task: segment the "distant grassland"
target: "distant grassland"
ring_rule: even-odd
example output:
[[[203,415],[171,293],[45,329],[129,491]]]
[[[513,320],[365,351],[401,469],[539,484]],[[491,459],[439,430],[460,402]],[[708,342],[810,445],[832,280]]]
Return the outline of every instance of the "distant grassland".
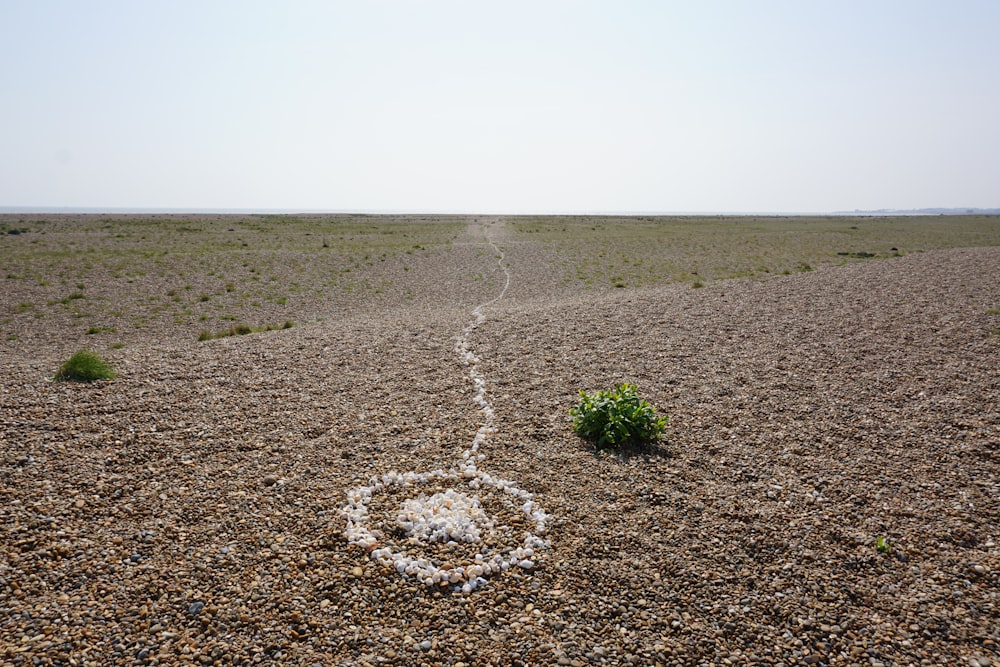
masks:
[[[257,216],[78,216],[31,220],[8,216],[0,222],[0,235],[15,237],[4,244],[4,268],[42,279],[78,277],[90,270],[104,270],[113,275],[152,273],[168,277],[184,271],[220,273],[250,266],[263,273],[277,263],[286,266],[291,255],[304,259],[323,251],[322,259],[347,267],[368,265],[405,252],[448,244],[465,226],[465,222],[436,219],[425,221],[419,217],[327,216],[302,217],[296,216],[263,215]]]
[[[420,290],[458,270],[456,281],[482,281],[484,274],[471,273],[452,262],[455,241],[480,243],[482,237],[464,237],[473,216],[269,215],[7,215],[0,217],[0,340],[30,342],[44,335],[62,341],[71,331],[87,342],[113,347],[150,329],[189,340],[238,329],[267,330],[355,312],[360,308],[375,310],[408,303]],[[818,265],[847,263],[945,248],[1000,245],[1000,215],[909,217],[691,217],[508,216],[496,237],[519,281],[550,294],[587,290],[638,287],[680,282],[696,286],[732,278],[761,278],[810,270]]]
[[[548,252],[565,285],[576,283],[584,287],[625,287],[684,282],[699,286],[709,281],[746,277],[756,278],[807,271],[821,264],[838,264],[944,248],[1000,246],[1000,216],[967,215],[963,216],[881,217],[805,216],[714,217],[706,216],[674,217],[627,217],[521,216],[508,222],[516,241],[534,243]]]
[[[167,322],[186,331],[229,327],[234,322],[250,321],[261,328],[308,316],[335,294],[367,298],[393,289],[390,266],[424,260],[447,249],[469,222],[464,218],[410,216],[170,215],[96,215],[32,216],[0,215],[0,333],[7,331],[14,318],[34,318],[54,326],[67,323],[96,337],[115,338],[125,330],[142,329],[154,322]]]

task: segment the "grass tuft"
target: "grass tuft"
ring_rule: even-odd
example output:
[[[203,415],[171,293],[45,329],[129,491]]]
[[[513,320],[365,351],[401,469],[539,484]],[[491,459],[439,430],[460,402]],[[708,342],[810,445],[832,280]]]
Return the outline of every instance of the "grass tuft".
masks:
[[[197,339],[199,342],[235,336],[240,336],[255,333],[292,329],[296,324],[291,320],[287,320],[281,325],[271,325],[255,328],[245,324],[239,324],[225,330],[216,333],[206,330],[201,331]]]
[[[113,379],[116,375],[115,371],[97,354],[87,350],[81,350],[74,354],[60,369],[54,379],[60,381],[90,382],[103,379]]]

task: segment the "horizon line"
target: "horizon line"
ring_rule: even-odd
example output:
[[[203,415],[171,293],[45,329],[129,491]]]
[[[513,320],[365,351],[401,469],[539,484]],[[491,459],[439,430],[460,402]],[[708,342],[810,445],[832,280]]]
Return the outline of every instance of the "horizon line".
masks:
[[[224,208],[218,207],[128,207],[38,206],[0,206],[0,214],[118,214],[169,214],[256,215],[290,215],[301,214],[324,215],[430,215],[453,216],[487,215],[502,216],[748,216],[801,216],[834,215],[840,216],[865,215],[990,214],[1000,213],[1000,208],[968,207],[926,207],[907,209],[865,209],[826,211],[681,211],[619,210],[590,211],[580,210],[540,211],[456,211],[397,209],[342,209],[263,207]]]

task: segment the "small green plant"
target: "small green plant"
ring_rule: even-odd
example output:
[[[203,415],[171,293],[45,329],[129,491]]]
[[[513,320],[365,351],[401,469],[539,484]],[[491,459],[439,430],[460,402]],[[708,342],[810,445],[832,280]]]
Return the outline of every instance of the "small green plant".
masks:
[[[58,381],[66,381],[89,382],[102,379],[113,379],[116,375],[115,371],[98,355],[88,350],[81,350],[74,354],[60,369],[54,379]]]
[[[878,552],[883,553],[888,553],[891,549],[888,539],[883,536],[879,536],[875,541],[875,547]]]
[[[570,410],[575,432],[579,435],[595,442],[598,449],[620,448],[631,445],[645,445],[660,439],[669,420],[666,416],[657,416],[653,407],[638,395],[637,385],[625,383],[617,385],[612,391],[601,390],[591,394],[580,391],[580,402]]]

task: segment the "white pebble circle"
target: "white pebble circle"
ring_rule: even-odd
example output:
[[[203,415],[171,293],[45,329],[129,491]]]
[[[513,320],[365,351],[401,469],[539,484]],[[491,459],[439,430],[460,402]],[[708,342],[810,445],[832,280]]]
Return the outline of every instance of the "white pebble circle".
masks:
[[[533,494],[520,488],[512,482],[478,470],[472,465],[456,471],[437,470],[425,473],[389,473],[371,478],[368,483],[349,492],[345,511],[347,523],[345,534],[349,543],[365,549],[373,560],[405,576],[430,586],[452,586],[454,590],[469,593],[484,585],[488,576],[515,568],[532,569],[535,550],[548,547],[550,543],[544,537],[549,517],[533,499]],[[497,528],[482,506],[480,498],[474,494],[477,489],[491,488],[502,492],[530,522],[532,529],[522,533],[520,542],[493,548],[490,553],[476,555],[469,563],[447,567],[444,562],[411,554],[406,549],[381,546],[386,535],[373,527],[368,508],[372,498],[393,486],[408,487],[443,482],[452,485],[445,491],[404,501],[395,520],[395,526],[403,531],[412,545],[428,545],[434,542],[450,542],[472,544],[480,542],[482,531]]]

